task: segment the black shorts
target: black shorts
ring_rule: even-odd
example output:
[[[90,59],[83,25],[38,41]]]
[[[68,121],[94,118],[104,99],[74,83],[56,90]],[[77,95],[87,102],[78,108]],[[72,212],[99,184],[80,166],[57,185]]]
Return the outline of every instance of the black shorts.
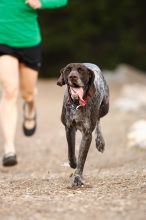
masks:
[[[24,47],[20,48],[8,46],[6,45],[0,44],[0,56],[5,55],[10,55],[16,57],[19,61],[21,63],[25,64],[26,66],[38,71],[40,69],[42,62],[42,51],[41,46],[40,44],[35,46],[29,47]]]

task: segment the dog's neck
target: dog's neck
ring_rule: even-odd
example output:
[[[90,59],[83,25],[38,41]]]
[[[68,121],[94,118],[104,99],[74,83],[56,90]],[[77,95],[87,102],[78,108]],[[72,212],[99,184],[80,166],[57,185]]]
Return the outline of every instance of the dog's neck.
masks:
[[[87,88],[84,96],[82,100],[81,99],[73,100],[70,93],[69,86],[68,89],[68,104],[69,104],[73,107],[71,108],[79,109],[77,108],[86,106],[87,103],[89,99],[93,96],[94,92],[94,87],[93,89],[89,89]]]

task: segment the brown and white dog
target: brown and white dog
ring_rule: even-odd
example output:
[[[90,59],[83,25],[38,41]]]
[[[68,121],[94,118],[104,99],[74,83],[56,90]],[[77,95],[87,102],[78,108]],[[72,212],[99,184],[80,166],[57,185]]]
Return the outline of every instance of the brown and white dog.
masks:
[[[103,152],[105,144],[100,130],[100,118],[104,116],[108,113],[109,107],[109,90],[106,82],[103,75],[100,70],[95,64],[87,63],[72,63],[61,69],[61,74],[57,82],[57,85],[62,86],[66,84],[67,86],[65,91],[62,111],[61,120],[65,127],[66,132],[66,136],[68,144],[68,156],[70,167],[76,169],[73,176],[72,186],[79,186],[83,185],[82,175],[85,162],[91,142],[92,138],[92,132],[96,127],[96,147],[98,151]],[[75,134],[77,129],[81,131],[82,135],[82,138],[79,151],[78,160],[76,160],[75,151]]]

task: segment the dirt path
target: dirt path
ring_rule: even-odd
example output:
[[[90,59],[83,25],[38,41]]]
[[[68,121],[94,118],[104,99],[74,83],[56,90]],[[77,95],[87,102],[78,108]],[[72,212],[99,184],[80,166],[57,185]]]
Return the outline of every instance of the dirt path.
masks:
[[[104,154],[100,154],[95,148],[94,137],[88,156],[84,172],[84,176],[86,184],[84,188],[76,189],[70,188],[69,176],[73,171],[66,165],[67,159],[67,149],[64,128],[60,121],[60,117],[64,88],[57,87],[54,79],[49,81],[38,81],[39,92],[37,101],[38,111],[38,129],[36,135],[32,138],[27,138],[23,136],[21,128],[22,117],[21,104],[21,100],[19,103],[20,112],[19,123],[16,140],[19,163],[16,167],[10,168],[3,168],[0,164],[0,219],[3,220],[60,220],[85,220],[89,219],[108,220],[146,220],[146,151],[127,147],[126,136],[129,127],[134,120],[139,118],[137,114],[127,114],[117,111],[111,107],[109,115],[102,120],[102,128],[106,143],[106,149]],[[114,82],[110,82],[111,98],[111,103],[118,97],[121,85]],[[3,143],[0,139],[0,154],[2,157],[3,151],[2,147]],[[80,137],[78,133],[77,144],[78,149]]]

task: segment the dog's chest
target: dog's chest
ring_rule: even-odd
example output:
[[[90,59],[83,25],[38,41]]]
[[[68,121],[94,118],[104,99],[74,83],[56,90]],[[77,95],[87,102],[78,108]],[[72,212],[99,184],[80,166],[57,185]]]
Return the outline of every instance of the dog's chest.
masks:
[[[73,107],[73,106],[71,107],[69,108],[71,109],[68,109],[66,117],[67,121],[66,119],[67,125],[68,127],[73,126],[82,131],[84,129],[89,129],[90,127],[90,117],[87,113],[86,111],[86,115],[84,109],[80,109],[81,107],[78,109]]]

